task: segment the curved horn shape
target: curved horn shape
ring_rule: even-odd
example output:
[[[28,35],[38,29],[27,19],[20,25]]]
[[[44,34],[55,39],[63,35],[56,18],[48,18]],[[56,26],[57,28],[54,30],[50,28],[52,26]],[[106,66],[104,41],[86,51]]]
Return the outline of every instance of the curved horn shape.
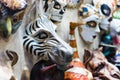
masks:
[[[11,66],[12,65],[13,66],[17,63],[18,59],[18,56],[16,52],[12,51],[6,50],[6,53],[9,58],[12,62]]]

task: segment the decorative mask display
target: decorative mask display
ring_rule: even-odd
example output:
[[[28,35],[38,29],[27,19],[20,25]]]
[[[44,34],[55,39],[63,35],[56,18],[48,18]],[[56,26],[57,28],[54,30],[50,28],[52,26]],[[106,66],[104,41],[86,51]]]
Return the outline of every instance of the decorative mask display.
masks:
[[[81,5],[82,2],[83,4],[83,0],[67,0],[67,7],[74,8],[75,8]]]
[[[25,52],[26,52],[29,54],[27,55],[32,54],[37,60],[35,61],[40,60],[49,60],[53,62],[53,63],[57,65],[58,68],[63,70],[67,68],[65,67],[68,67],[68,63],[72,60],[72,50],[70,46],[65,42],[61,39],[59,37],[55,31],[54,27],[55,25],[45,16],[41,15],[41,16],[30,23],[28,24],[25,30],[25,33],[23,38],[24,40],[23,47],[24,45]]]
[[[93,5],[97,8],[99,13],[102,17],[100,27],[102,28],[100,29],[107,30],[108,30],[109,25],[112,20],[112,15],[114,11],[116,6],[117,0],[112,0],[108,1],[104,0],[93,0]]]
[[[22,0],[16,1],[18,0],[0,0],[0,6],[1,4],[0,9],[0,37],[1,37],[6,40],[7,39],[9,38],[11,34],[15,33],[19,27],[21,23],[20,19],[21,21],[22,19],[23,18],[17,19],[19,18],[15,18],[12,16],[16,16],[16,12],[18,16],[19,13],[17,12],[23,13],[21,12],[20,11],[26,8],[26,4],[27,5],[25,0],[24,1]]]
[[[55,22],[61,22],[62,18],[63,18],[63,14],[64,14],[67,3],[66,0],[45,0],[43,1],[44,3],[44,7],[45,15],[50,19]]]
[[[95,7],[89,4],[85,4],[87,5],[81,5],[80,9],[79,7],[79,13],[78,11],[79,17],[79,21],[85,22],[86,24],[85,25],[81,25],[81,27],[78,27],[79,31],[79,33],[81,37],[84,41],[86,43],[93,43],[93,42],[96,37],[98,32],[99,34],[100,31],[99,26],[100,22],[100,18],[98,14],[97,15],[97,11]]]
[[[107,61],[107,60],[103,54],[102,51],[102,46],[101,48],[94,50],[85,50],[84,57],[84,63],[86,68],[93,73],[94,80],[119,80],[120,78],[120,72],[118,68],[114,65]]]

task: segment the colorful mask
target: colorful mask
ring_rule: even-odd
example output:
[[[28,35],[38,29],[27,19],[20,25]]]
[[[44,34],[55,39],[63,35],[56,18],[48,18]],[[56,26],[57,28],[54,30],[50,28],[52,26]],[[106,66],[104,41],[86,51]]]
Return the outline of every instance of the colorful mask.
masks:
[[[0,2],[1,2],[7,7],[13,10],[19,10],[24,9],[27,4],[26,0],[0,0]]]
[[[48,18],[44,16],[40,16],[40,17],[34,20],[33,22],[29,23],[25,30],[25,33],[23,38],[24,40],[23,47],[24,45],[25,52],[27,52],[29,56],[30,54],[34,55],[32,56],[35,57],[36,61],[39,60],[49,60],[53,62],[55,65],[56,63],[58,68],[63,70],[67,67],[68,63],[72,60],[72,50],[70,46],[61,39],[58,36],[55,31],[54,26],[55,26]]]
[[[50,19],[53,21],[57,22],[61,22],[61,21],[63,17],[64,11],[65,13],[66,3],[67,5],[66,0],[45,0],[43,1],[44,3],[44,7],[45,15]]]
[[[108,1],[104,0],[93,0],[93,4],[98,10],[98,11],[102,18],[101,20],[100,27],[105,30],[108,30],[109,25],[112,20],[112,13],[114,12],[116,5],[116,0],[112,0]]]
[[[98,35],[96,34],[100,32],[99,25],[100,19],[98,14],[97,16],[97,12],[96,9],[91,5],[87,4],[85,5],[81,5],[80,10],[79,8],[79,13],[78,13],[80,17],[79,16],[79,21],[87,22],[85,23],[87,24],[80,26],[82,27],[78,27],[79,31],[79,33],[82,39],[87,43],[92,43],[96,37]]]
[[[19,16],[18,13],[19,15],[18,11],[19,12],[25,8],[27,4],[25,3],[26,1],[21,0],[23,1],[19,0],[20,1],[11,0],[7,1],[9,0],[0,0],[0,33],[1,31],[0,35],[2,38],[7,39],[9,38],[11,34],[15,33],[16,31],[19,27],[21,23],[20,19],[21,21],[22,19],[22,18],[15,20],[16,19],[12,16]]]

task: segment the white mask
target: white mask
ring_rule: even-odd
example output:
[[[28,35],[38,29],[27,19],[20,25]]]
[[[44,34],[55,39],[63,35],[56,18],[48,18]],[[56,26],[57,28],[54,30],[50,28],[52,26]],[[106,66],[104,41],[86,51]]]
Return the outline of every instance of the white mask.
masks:
[[[79,30],[81,29],[83,30],[79,31],[81,38],[85,41],[83,42],[89,43],[93,43],[94,39],[97,37],[97,33],[101,32],[100,31],[99,26],[100,19],[99,16],[94,13],[96,13],[95,8],[91,5],[86,5],[86,8],[85,6],[82,8],[86,9],[86,12],[87,16],[85,17],[84,18],[81,14],[80,18],[81,16],[81,21],[86,22],[86,24],[81,26],[79,29]],[[80,12],[83,14],[84,16],[84,12]]]
[[[113,38],[113,43],[117,45],[120,45],[120,26],[119,22],[120,24],[120,19],[113,19],[111,22],[110,26],[111,34]]]
[[[47,0],[43,1],[44,3],[44,7],[45,15],[50,19],[53,21],[57,22],[61,22],[63,17],[63,13],[64,14],[67,3],[66,0]]]
[[[102,17],[100,27],[104,30],[108,30],[109,25],[112,20],[112,14],[115,9],[116,4],[115,0],[109,0],[111,1],[103,0],[93,0],[93,5],[97,8],[99,13]]]

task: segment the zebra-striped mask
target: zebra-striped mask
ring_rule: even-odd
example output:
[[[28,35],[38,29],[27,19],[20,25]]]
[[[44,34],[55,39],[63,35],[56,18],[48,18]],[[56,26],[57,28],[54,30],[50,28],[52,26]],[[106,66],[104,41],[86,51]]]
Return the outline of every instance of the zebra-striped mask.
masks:
[[[72,50],[70,46],[61,39],[60,39],[56,33],[54,27],[56,26],[53,23],[44,16],[40,16],[42,17],[36,19],[36,20],[32,22],[26,27],[25,32],[25,36],[23,37],[24,41],[23,45],[26,52],[32,54],[34,56],[38,59],[43,60],[50,60],[56,64],[59,69],[65,69],[70,61],[72,60]]]

